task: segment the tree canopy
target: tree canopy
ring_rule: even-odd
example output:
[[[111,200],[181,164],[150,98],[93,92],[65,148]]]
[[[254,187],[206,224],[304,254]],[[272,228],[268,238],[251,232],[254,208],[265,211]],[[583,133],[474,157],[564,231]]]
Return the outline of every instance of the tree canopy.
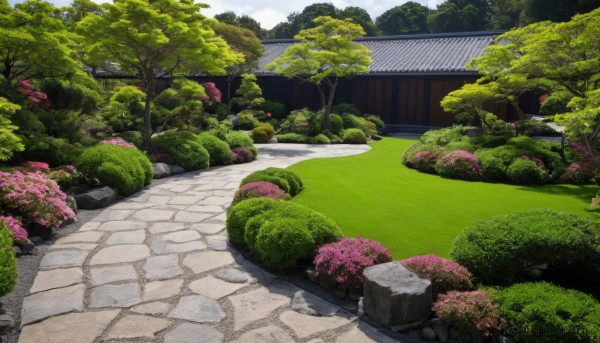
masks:
[[[265,38],[266,32],[256,20],[247,15],[243,15],[239,17],[232,11],[227,11],[216,15],[213,17],[221,23],[227,24],[247,29],[253,32],[255,36],[260,39]]]
[[[427,19],[430,11],[427,7],[415,2],[410,1],[398,6],[394,7],[385,12],[377,18],[376,24],[378,29],[385,35],[413,34],[424,33],[428,33]]]

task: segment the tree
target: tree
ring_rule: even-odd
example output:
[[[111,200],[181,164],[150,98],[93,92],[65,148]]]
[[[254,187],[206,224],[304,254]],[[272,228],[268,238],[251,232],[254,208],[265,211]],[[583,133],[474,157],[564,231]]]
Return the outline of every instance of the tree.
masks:
[[[292,38],[293,36],[292,32],[291,31],[291,24],[288,22],[283,22],[276,25],[273,28],[267,32],[267,38],[272,39],[281,39]]]
[[[363,44],[354,44],[352,41],[366,34],[360,26],[349,21],[336,19],[329,17],[319,17],[314,20],[317,27],[301,31],[295,38],[300,42],[287,48],[283,55],[268,64],[266,68],[272,70],[288,78],[298,77],[303,81],[315,84],[319,92],[324,116],[323,126],[329,129],[329,117],[339,78],[348,77],[355,74],[368,72],[371,63],[370,52]]]
[[[247,15],[243,15],[239,18],[233,11],[227,11],[220,14],[215,15],[214,18],[218,20],[219,22],[247,29],[253,32],[255,36],[261,39],[265,37],[266,32],[260,25],[257,21]]]
[[[385,35],[411,34],[428,33],[427,18],[430,11],[427,7],[415,2],[410,1],[400,6],[394,7],[383,13],[376,21],[377,28]]]
[[[491,0],[491,7],[492,12],[491,21],[492,29],[504,30],[520,26],[524,13],[523,9],[526,0]]]
[[[122,71],[131,73],[142,81],[145,94],[144,119],[144,134],[146,146],[152,151],[151,136],[151,104],[156,95],[155,78],[202,72],[213,74],[224,74],[227,67],[240,62],[243,58],[241,54],[233,52],[222,38],[215,36],[213,29],[217,22],[213,19],[209,19],[198,12],[206,5],[196,4],[191,0],[115,0],[113,4],[102,4],[106,13],[101,16],[89,14],[78,24],[77,29],[85,36],[88,46],[88,56],[95,61],[114,61]]]
[[[461,114],[465,113],[470,116],[478,122],[484,130],[491,130],[494,122],[490,119],[495,119],[493,115],[483,109],[483,104],[493,98],[494,95],[492,85],[483,85],[475,83],[476,84],[465,84],[459,89],[451,92],[442,99],[441,105],[445,112],[451,112],[457,114]]]
[[[258,62],[263,54],[264,48],[260,41],[253,32],[247,29],[223,23],[219,23],[215,28],[215,33],[221,37],[229,44],[231,48],[244,55],[244,61],[236,64],[227,68],[227,77],[228,87],[227,91],[228,107],[229,114],[231,112],[232,101],[231,92],[231,85],[234,80],[244,73],[249,73],[258,68]]]
[[[241,83],[240,87],[236,90],[236,94],[240,96],[233,99],[233,101],[239,105],[247,109],[255,109],[259,108],[266,101],[262,96],[262,91],[256,82],[257,82],[257,77],[253,74],[243,74]]]
[[[183,78],[178,78],[173,81],[173,86],[161,94],[159,98],[167,98],[162,102],[171,103],[168,109],[170,114],[161,126],[159,131],[163,131],[165,127],[175,119],[186,125],[188,130],[193,123],[199,120],[204,112],[204,105],[203,100],[209,98],[203,86],[194,81]]]
[[[61,20],[53,17],[57,9],[46,1],[32,0],[18,4],[13,8],[4,0],[0,0],[0,29],[2,33],[0,37],[0,74],[9,82],[19,79],[42,78],[53,78],[66,77],[82,71],[82,65],[72,58],[72,48],[74,44],[71,33],[67,32]]]
[[[24,147],[19,137],[13,133],[19,128],[11,123],[10,116],[20,109],[20,106],[9,102],[6,98],[0,97],[0,161],[6,161],[10,159],[14,152],[23,151]]]
[[[288,17],[288,21],[290,22],[291,26],[291,31],[292,35],[296,35],[302,30],[312,28],[316,26],[315,18],[324,16],[328,16],[333,18],[337,18],[337,10],[333,4],[329,3],[314,3],[304,8],[302,12],[295,15],[293,14]]]
[[[347,19],[349,18],[353,20],[353,22],[360,25],[366,33],[366,36],[374,36],[378,35],[378,31],[373,22],[372,18],[365,9],[358,7],[349,6],[340,11],[339,9],[337,16],[338,19]]]
[[[70,6],[64,7],[60,9],[62,17],[64,21],[66,26],[70,28],[75,28],[78,22],[82,20],[86,15],[90,13],[95,14],[100,16],[103,14],[103,10],[101,6],[90,0],[74,0]]]
[[[428,19],[429,25],[431,32],[446,32],[473,31],[482,30],[488,28],[491,10],[488,0],[448,0],[438,6],[436,11],[432,11]]]

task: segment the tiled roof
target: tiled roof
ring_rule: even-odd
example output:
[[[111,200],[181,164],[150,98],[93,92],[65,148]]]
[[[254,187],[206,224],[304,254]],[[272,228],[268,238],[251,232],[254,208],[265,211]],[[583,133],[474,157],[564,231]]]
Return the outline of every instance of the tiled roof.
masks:
[[[364,45],[371,50],[372,63],[370,67],[370,74],[396,74],[400,73],[413,74],[440,74],[473,72],[465,67],[471,58],[481,56],[484,50],[502,31],[484,31],[478,32],[435,34],[412,35],[364,38],[356,42]],[[262,68],[269,62],[282,55],[286,48],[293,44],[293,40],[269,40],[263,41],[264,49],[264,56],[259,62],[260,69],[257,73],[269,73]]]

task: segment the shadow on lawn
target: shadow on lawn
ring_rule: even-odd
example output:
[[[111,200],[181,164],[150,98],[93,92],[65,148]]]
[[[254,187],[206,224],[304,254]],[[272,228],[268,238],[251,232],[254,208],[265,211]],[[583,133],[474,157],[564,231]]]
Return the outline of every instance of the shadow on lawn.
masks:
[[[552,194],[571,196],[578,199],[589,203],[599,190],[598,186],[592,185],[584,185],[578,186],[559,184],[555,184],[551,185],[527,186],[520,187],[519,190],[530,191],[539,193]]]

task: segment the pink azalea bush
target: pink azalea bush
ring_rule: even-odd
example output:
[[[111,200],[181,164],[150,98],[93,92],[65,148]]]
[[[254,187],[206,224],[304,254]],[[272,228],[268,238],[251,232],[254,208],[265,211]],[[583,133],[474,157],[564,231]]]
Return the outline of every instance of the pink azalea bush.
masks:
[[[475,155],[465,150],[456,150],[445,155],[438,159],[435,169],[441,176],[469,180],[476,180],[480,178],[482,174],[482,170]]]
[[[232,160],[234,164],[239,164],[252,162],[254,158],[254,157],[251,151],[245,146],[241,146],[232,149]]]
[[[564,173],[560,177],[560,181],[568,183],[577,184],[584,184],[589,182],[597,173],[597,169],[592,163],[580,162],[573,162],[566,168]]]
[[[431,173],[435,172],[435,168],[439,155],[431,150],[427,150],[416,153],[413,157],[411,163],[412,167],[418,170]]]
[[[499,331],[504,324],[504,320],[498,315],[497,306],[492,303],[484,291],[476,291],[464,292],[452,291],[439,297],[438,301],[434,303],[432,310],[438,318],[442,319],[447,325],[451,325],[457,329],[464,340],[469,340],[479,335],[484,336],[491,336],[495,331]]]
[[[472,289],[472,275],[465,267],[453,261],[434,255],[425,255],[421,256],[416,256],[400,261],[402,265],[422,278],[430,280],[432,284],[432,291],[439,294],[446,293],[450,291],[458,290],[462,291]]]
[[[12,236],[14,242],[18,244],[25,244],[28,239],[28,233],[21,222],[17,219],[11,216],[0,216],[0,222],[4,222],[8,228],[11,232]]]
[[[363,270],[376,264],[388,262],[392,261],[392,253],[378,242],[358,237],[356,239],[350,238],[344,238],[337,242],[326,244],[319,248],[318,252],[314,260],[316,275],[328,277],[335,281],[342,289],[360,289],[364,282]]]
[[[104,140],[100,141],[100,144],[105,144],[119,146],[136,148],[134,144],[130,143],[119,137],[115,137],[117,138],[113,138],[106,140]]]
[[[220,91],[213,82],[207,82],[202,84],[206,92],[207,96],[203,99],[201,100],[206,101],[207,101],[211,103],[221,103],[221,100],[222,94]]]
[[[36,224],[44,228],[49,229],[58,228],[62,222],[71,219],[76,219],[76,214],[65,204],[66,195],[61,191],[56,182],[50,179],[41,172],[30,173],[22,173],[16,170],[12,173],[0,172],[0,207],[5,211],[21,218],[22,222],[26,225]]]
[[[239,202],[250,198],[265,197],[276,200],[281,200],[286,199],[286,193],[282,190],[276,185],[270,182],[258,181],[260,182],[251,182],[244,185],[237,191],[234,197],[232,204],[236,204]]]
[[[26,99],[30,101],[36,105],[42,108],[47,109],[51,107],[51,103],[48,98],[47,94],[43,92],[37,91],[36,90],[35,86],[31,84],[29,80],[21,80],[18,84],[17,91],[26,96]]]
[[[23,165],[24,167],[36,169],[48,170],[49,169],[49,165],[48,164],[44,162],[26,161]]]

